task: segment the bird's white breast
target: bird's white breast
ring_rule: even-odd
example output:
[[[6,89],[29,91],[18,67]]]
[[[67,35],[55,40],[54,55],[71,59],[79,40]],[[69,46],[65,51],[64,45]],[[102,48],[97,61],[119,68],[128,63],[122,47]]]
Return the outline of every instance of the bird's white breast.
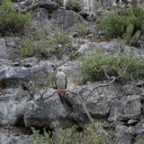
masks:
[[[56,76],[56,83],[58,88],[65,88],[66,84],[66,74],[65,76],[64,72],[58,72],[58,74]]]

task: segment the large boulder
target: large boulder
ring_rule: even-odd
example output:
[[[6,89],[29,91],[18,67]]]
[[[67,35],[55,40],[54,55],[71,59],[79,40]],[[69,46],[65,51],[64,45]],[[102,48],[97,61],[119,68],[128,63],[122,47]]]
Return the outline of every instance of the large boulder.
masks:
[[[53,12],[51,19],[51,26],[59,28],[61,31],[61,29],[65,31],[72,32],[76,31],[75,30],[75,27],[76,23],[81,23],[85,24],[85,22],[83,18],[83,17],[71,10],[58,9],[58,10]]]
[[[80,46],[80,48],[76,51],[76,55],[88,55],[88,54],[96,52],[96,49],[101,47],[100,46],[100,45],[94,42],[90,42],[86,43]]]
[[[132,135],[131,135],[129,130],[127,126],[123,125],[117,125],[116,128],[116,133],[117,137],[115,143],[118,144],[133,144],[132,137]]]
[[[41,90],[38,94],[34,95],[34,99],[31,101],[29,103],[25,112],[24,117],[25,125],[28,127],[36,126],[39,127],[47,127],[54,128],[54,129],[58,127],[65,127],[70,126],[70,123],[72,122],[69,121],[67,113],[63,106],[57,93],[53,93],[56,91],[54,90],[50,88],[49,88],[45,90]],[[43,92],[43,98],[41,98],[42,94]]]
[[[14,126],[18,123],[23,119],[24,111],[25,113],[25,108],[27,107],[27,103],[31,98],[30,94],[28,93],[30,92],[25,91],[20,87],[16,88],[12,88],[6,89],[1,91],[0,96],[0,125],[3,126]]]

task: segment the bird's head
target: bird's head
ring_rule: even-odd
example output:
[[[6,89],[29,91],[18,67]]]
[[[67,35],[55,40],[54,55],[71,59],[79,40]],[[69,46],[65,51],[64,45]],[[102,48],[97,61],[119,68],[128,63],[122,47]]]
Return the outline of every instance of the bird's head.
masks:
[[[57,70],[58,72],[62,72],[62,68],[58,68]]]

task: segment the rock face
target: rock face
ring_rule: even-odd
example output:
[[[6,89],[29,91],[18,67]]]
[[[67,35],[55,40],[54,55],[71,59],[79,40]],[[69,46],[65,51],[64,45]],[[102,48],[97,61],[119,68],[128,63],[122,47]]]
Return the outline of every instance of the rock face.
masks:
[[[28,92],[23,90],[20,86],[19,88],[11,88],[4,90],[1,92],[0,103],[0,115],[1,113],[0,120],[0,125],[3,126],[12,126],[16,125],[23,116],[23,115],[25,111],[26,105],[27,107],[27,103],[30,99],[30,96]]]
[[[74,31],[74,30],[76,23],[84,23],[84,19],[78,14],[73,11],[70,11],[69,9],[69,11],[61,9],[57,10],[59,11],[54,11],[51,18],[51,24],[55,27],[57,27],[61,29],[62,28],[63,30],[70,31]]]
[[[35,97],[36,101],[33,101],[33,100],[28,103],[27,110],[25,112],[24,117],[24,121],[27,127],[37,126],[40,127],[45,127],[56,128],[62,126],[60,127],[65,127],[69,126],[71,122],[69,121],[67,113],[63,107],[63,106],[60,101],[60,99],[56,93],[54,94],[53,95],[54,91],[53,89],[47,89],[44,95],[42,96],[47,99],[43,101],[42,100],[37,98],[38,97],[40,97],[40,95],[33,96]],[[50,95],[53,94],[52,97],[48,98]]]
[[[8,58],[9,56],[8,51],[5,40],[4,39],[0,39],[0,58]]]
[[[96,121],[101,121],[106,122],[116,137],[112,137],[107,130],[101,129],[100,131],[100,135],[106,136],[108,142],[115,144],[133,144],[136,140],[143,139],[144,141],[144,121],[143,117],[144,113],[144,91],[143,89],[144,83],[143,79],[139,80],[128,81],[122,85],[116,81],[109,85],[110,80],[105,80],[98,82],[92,82],[85,80],[85,76],[80,69],[82,62],[79,61],[79,56],[84,56],[95,52],[98,47],[102,52],[112,55],[132,54],[140,57],[144,57],[144,51],[135,47],[127,46],[115,40],[107,41],[102,41],[95,40],[95,37],[91,40],[88,34],[82,38],[73,35],[72,44],[61,44],[60,47],[65,50],[61,52],[58,48],[56,53],[60,53],[61,58],[57,57],[57,55],[48,53],[49,57],[46,58],[42,57],[36,57],[19,58],[20,41],[26,36],[9,36],[0,38],[0,144],[24,144],[24,140],[32,139],[29,128],[34,127],[39,129],[46,128],[52,130],[59,128],[66,128],[76,124],[81,127],[85,124],[89,123],[90,121],[88,114]],[[14,7],[19,11],[25,12],[31,10],[32,10],[33,14],[32,22],[31,22],[33,30],[30,34],[34,35],[33,31],[49,29],[49,28],[67,32],[70,34],[76,33],[76,28],[75,26],[77,23],[95,25],[96,16],[93,20],[89,21],[84,20],[85,13],[89,18],[92,7],[93,0],[84,2],[87,7],[83,12],[76,13],[72,10],[67,10],[67,4],[65,8],[62,7],[65,1],[59,0],[45,0],[41,1],[31,0],[25,0],[25,1],[13,3]],[[68,78],[68,89],[64,98],[66,104],[62,104],[53,83],[55,83],[54,77],[56,68],[61,68],[66,74]],[[143,69],[139,71],[142,77],[144,75],[144,71]],[[73,55],[73,60],[69,57]],[[103,84],[107,84],[107,86],[102,86]],[[97,32],[100,33],[98,28]]]

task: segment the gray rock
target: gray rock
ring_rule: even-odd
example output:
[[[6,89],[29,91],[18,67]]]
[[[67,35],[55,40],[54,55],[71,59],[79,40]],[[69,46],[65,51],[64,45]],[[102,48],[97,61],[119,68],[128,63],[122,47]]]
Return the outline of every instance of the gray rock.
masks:
[[[135,47],[130,46],[126,46],[122,43],[117,40],[113,39],[115,40],[111,40],[110,42],[100,42],[99,44],[103,51],[111,54],[129,54],[137,56],[143,57],[144,53],[143,50],[139,49]]]
[[[119,120],[125,120],[132,119],[132,118],[136,119],[140,116],[141,112],[141,106],[140,97],[137,95],[128,95],[130,96],[122,97],[122,98],[119,103],[116,109],[116,113],[118,121]]]
[[[29,70],[27,68],[23,67],[13,67],[9,65],[1,64],[0,65],[0,81],[7,80],[11,80],[18,81],[16,80],[20,81],[26,79],[24,80],[28,79],[29,74]]]
[[[85,103],[86,106],[88,110],[92,117],[94,117],[96,119],[103,119],[103,120],[107,118],[107,117],[110,112],[111,105],[114,103],[109,101],[113,101],[114,98],[116,94],[116,91],[113,90],[117,87],[112,86],[108,88],[110,88],[111,89],[105,88],[99,88],[97,91],[93,92],[87,99],[87,95],[93,90],[93,88],[97,86],[98,84],[94,83],[96,84],[87,84],[83,86],[75,88],[73,91],[79,95]],[[73,110],[73,114],[76,119],[81,122],[84,123],[88,122],[88,118],[84,109],[82,105],[82,104],[77,96],[73,94],[69,93],[68,92],[66,97],[69,102],[72,106]],[[108,94],[108,90],[110,93],[112,94]]]
[[[53,65],[55,64],[48,61],[40,61],[40,62],[30,68],[30,71],[29,69],[30,73],[29,80],[33,83],[37,83],[37,81],[40,85],[40,83],[44,85],[46,85],[50,82],[51,74],[53,74]]]
[[[1,39],[0,42],[1,43],[0,46],[1,47],[0,50],[1,48],[0,55],[3,55],[1,56],[0,57],[1,58],[12,58],[16,59],[18,56],[19,51],[20,41],[21,39],[17,37],[6,37],[5,39]]]
[[[83,17],[73,11],[69,10],[60,9],[58,10],[53,12],[51,19],[51,25],[52,27],[56,27],[60,29],[60,30],[63,29],[64,31],[73,32],[75,31],[75,24],[77,23],[81,23],[85,24],[85,22],[83,18],[81,18]]]
[[[20,60],[20,62],[18,62],[18,65],[25,67],[31,67],[37,64],[38,63],[38,59],[35,57],[30,57],[32,58],[28,58]]]
[[[31,136],[26,135],[16,136],[11,135],[9,136],[10,135],[6,136],[5,134],[0,134],[1,140],[0,138],[0,143],[3,144],[25,144],[25,143],[28,139],[32,139]]]
[[[8,58],[10,56],[8,50],[5,39],[1,38],[0,41],[0,58]]]
[[[130,119],[127,123],[130,125],[136,124],[138,121],[137,119]]]
[[[115,142],[117,144],[133,144],[132,140],[132,136],[129,131],[128,129],[129,128],[123,125],[118,125],[117,127],[116,125],[117,138]]]
[[[135,133],[138,134],[144,134],[144,119],[142,118],[139,123],[136,124],[135,129]]]
[[[43,0],[39,1],[31,0],[26,0],[22,2],[21,3],[22,10],[23,9],[27,10],[25,11],[34,10],[40,7],[41,8],[45,8],[47,10],[57,10],[59,8],[59,4],[57,3],[53,0]]]
[[[25,112],[24,117],[25,125],[28,127],[36,126],[41,127],[45,127],[56,128],[62,126],[60,127],[65,127],[70,126],[70,121],[68,120],[67,113],[64,108],[60,101],[60,98],[59,98],[57,93],[56,92],[55,94],[53,89],[47,89],[47,90],[43,96],[46,99],[43,101],[37,97],[41,96],[39,95],[35,95],[35,100],[30,101]],[[48,98],[51,94],[52,96],[49,98]],[[46,98],[47,96],[47,100]]]
[[[96,51],[96,48],[100,48],[100,45],[94,42],[88,42],[88,43],[81,45],[79,50],[76,51],[76,54],[79,55],[86,55],[92,53]]]
[[[111,53],[116,53],[121,54],[123,50],[124,45],[123,45],[115,40],[113,40],[109,42],[101,42],[99,43],[100,47],[104,50],[103,51]]]
[[[26,107],[27,107],[27,103],[30,99],[31,98],[28,92],[23,90],[20,86],[19,88],[12,88],[1,91],[0,96],[0,125],[7,126],[12,126],[16,125],[17,122],[22,118]]]
[[[87,107],[90,113],[91,114],[96,118],[107,118],[107,117],[110,113],[110,109],[111,111],[112,107],[115,107],[117,103],[117,97],[119,89],[118,89],[116,85],[110,85],[112,86],[102,88],[102,87],[99,88],[93,93],[91,95],[87,100]],[[91,90],[90,91],[100,83],[96,83],[96,84],[92,86],[90,84],[89,86]],[[107,83],[106,81],[105,83]]]

